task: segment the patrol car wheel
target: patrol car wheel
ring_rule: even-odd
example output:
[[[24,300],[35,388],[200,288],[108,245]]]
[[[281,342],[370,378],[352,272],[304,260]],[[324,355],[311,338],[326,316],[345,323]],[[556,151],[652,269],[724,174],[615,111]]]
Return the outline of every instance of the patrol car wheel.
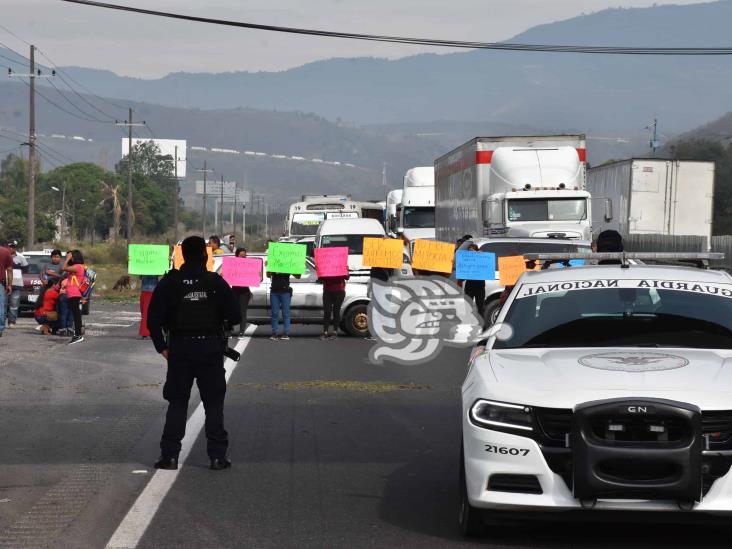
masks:
[[[346,332],[350,335],[356,337],[369,337],[367,305],[363,304],[357,304],[350,307],[346,312],[344,319],[344,327]]]
[[[481,510],[471,505],[468,498],[466,481],[464,453],[461,440],[460,465],[460,494],[458,518],[460,534],[465,537],[478,537],[483,535],[485,531],[485,527]]]
[[[484,320],[486,328],[492,326],[496,321],[500,312],[500,306],[498,298],[486,303],[484,310]]]

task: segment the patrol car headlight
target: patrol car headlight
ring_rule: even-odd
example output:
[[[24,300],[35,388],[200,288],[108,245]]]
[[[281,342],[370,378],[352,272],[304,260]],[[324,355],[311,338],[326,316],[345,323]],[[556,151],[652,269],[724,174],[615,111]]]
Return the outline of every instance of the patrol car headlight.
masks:
[[[532,411],[529,406],[479,399],[473,405],[470,410],[469,416],[472,423],[480,427],[499,430],[508,429],[527,431],[533,431],[532,415]]]

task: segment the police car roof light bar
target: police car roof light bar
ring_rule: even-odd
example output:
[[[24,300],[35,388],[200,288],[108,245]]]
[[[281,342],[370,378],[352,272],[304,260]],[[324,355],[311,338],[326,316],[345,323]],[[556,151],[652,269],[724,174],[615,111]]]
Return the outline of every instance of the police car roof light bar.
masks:
[[[598,252],[596,253],[578,253],[524,254],[524,258],[528,261],[557,262],[567,262],[572,259],[593,260],[620,260],[620,266],[625,269],[630,266],[629,260],[651,261],[671,263],[682,262],[693,262],[700,268],[705,268],[707,260],[724,260],[726,254],[714,252]]]

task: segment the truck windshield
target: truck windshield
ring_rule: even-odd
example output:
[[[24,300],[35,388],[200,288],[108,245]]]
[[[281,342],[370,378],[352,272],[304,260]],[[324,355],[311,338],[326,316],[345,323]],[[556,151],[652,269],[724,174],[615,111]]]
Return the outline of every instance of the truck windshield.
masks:
[[[509,221],[579,221],[585,219],[587,215],[586,208],[586,199],[558,198],[559,199],[536,198],[528,198],[526,199],[513,199],[508,201],[508,217]]]
[[[311,235],[315,235],[320,224],[325,218],[325,212],[312,212],[310,213],[297,213],[293,214],[290,230],[290,235],[306,236]]]
[[[349,255],[362,255],[363,251],[363,241],[364,237],[369,237],[382,238],[384,235],[360,235],[351,234],[347,235],[322,235],[320,246],[324,248],[331,247],[348,247],[349,251]]]
[[[672,281],[636,280],[578,280],[573,281],[532,283],[521,285],[504,321],[514,329],[509,339],[495,342],[494,349],[570,347],[678,347],[732,349],[732,285]],[[662,284],[668,288],[687,288],[682,291],[674,289],[661,289]]]
[[[435,228],[435,211],[434,207],[404,207],[403,212],[403,228]]]

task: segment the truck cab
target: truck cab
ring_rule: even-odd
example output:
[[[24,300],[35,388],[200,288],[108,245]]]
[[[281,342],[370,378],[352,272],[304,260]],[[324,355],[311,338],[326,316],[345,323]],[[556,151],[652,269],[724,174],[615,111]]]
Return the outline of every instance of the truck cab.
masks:
[[[591,236],[591,196],[584,188],[584,167],[575,148],[566,146],[549,148],[526,148],[500,147],[493,152],[491,166],[491,188],[502,191],[490,195],[482,202],[484,226],[488,235],[502,235],[520,238],[571,238],[589,240]]]
[[[435,238],[435,184],[434,169],[431,165],[426,167],[415,167],[406,172],[402,191],[399,221],[399,225],[397,229],[397,234],[403,234],[410,240]]]

